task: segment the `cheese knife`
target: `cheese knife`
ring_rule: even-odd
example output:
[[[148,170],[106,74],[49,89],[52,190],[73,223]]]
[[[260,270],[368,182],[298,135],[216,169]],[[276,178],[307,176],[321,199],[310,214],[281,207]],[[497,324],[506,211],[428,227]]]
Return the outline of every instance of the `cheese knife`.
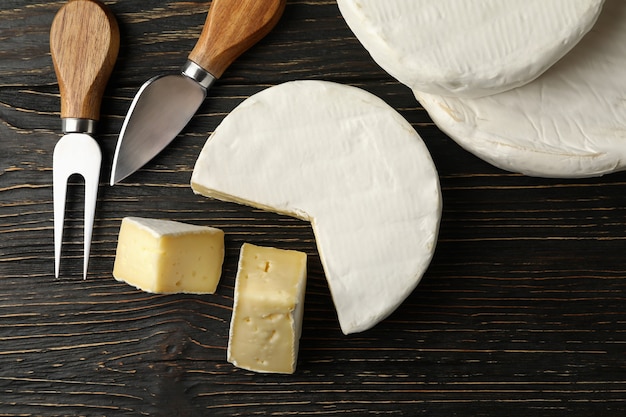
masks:
[[[284,10],[286,0],[212,0],[202,32],[182,69],[180,74],[157,76],[150,79],[141,87],[132,102],[123,124],[118,140],[113,162],[110,184],[114,185],[133,173],[154,157],[176,137],[194,115],[206,97],[207,91],[217,78],[218,80],[234,60],[265,36],[278,22]]]

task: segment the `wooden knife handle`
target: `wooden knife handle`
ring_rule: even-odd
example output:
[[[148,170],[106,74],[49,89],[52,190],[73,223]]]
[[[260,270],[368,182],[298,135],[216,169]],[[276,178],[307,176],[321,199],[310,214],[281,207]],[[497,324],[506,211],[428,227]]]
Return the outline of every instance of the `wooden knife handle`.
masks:
[[[203,68],[216,78],[220,77],[229,65],[244,52],[270,32],[280,19],[285,7],[286,0],[213,0],[211,4],[205,24],[199,39],[188,58]]]
[[[50,37],[51,54],[59,86],[61,98],[61,118],[99,119],[101,102],[107,82],[114,67],[119,49],[120,38],[118,25],[112,13],[101,3],[95,0],[70,0],[57,13],[51,26]]]

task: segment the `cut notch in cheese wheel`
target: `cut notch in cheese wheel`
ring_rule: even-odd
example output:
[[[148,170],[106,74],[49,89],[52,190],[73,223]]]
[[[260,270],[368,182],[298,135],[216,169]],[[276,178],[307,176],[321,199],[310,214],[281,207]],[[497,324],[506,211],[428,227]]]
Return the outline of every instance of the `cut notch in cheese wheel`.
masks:
[[[595,28],[565,57],[535,81],[522,87],[492,96],[476,99],[462,99],[415,92],[416,97],[428,112],[439,128],[464,148],[499,168],[532,176],[568,178],[597,176],[626,169],[626,3],[622,0],[607,0]]]
[[[530,82],[563,57],[593,26],[602,8],[603,0],[397,0],[338,0],[338,6],[349,27],[378,64],[393,77],[414,90],[435,94],[462,97],[480,97],[508,90]]]
[[[206,196],[244,204],[308,220],[312,223],[318,249],[342,330],[346,334],[367,330],[392,313],[413,290],[428,267],[435,249],[441,212],[441,195],[437,173],[427,148],[410,124],[380,99],[360,89],[324,81],[294,81],[269,88],[247,99],[229,114],[208,139],[196,163],[191,180],[192,190]]]

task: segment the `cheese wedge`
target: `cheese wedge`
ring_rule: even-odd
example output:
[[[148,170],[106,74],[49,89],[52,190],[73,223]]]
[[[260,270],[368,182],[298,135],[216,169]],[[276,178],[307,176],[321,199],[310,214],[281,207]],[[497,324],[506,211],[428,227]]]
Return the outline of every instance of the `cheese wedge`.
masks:
[[[338,0],[338,6],[349,27],[378,64],[391,75],[414,90],[435,94],[463,97],[477,97],[489,95],[523,85],[533,80],[564,56],[593,26],[602,8],[603,0],[364,0]]]
[[[306,281],[306,254],[302,252],[257,246],[245,243],[241,249],[235,288],[234,304],[230,328],[227,355],[228,361],[241,368],[258,372],[291,374],[295,372],[301,332]]]
[[[538,177],[592,177],[626,169],[626,2],[622,0],[607,0],[602,13],[593,30],[566,56],[538,79],[527,85],[504,93],[478,99],[466,99],[438,96],[415,91],[415,95],[441,130],[470,152],[502,169]]]
[[[426,146],[410,124],[382,100],[360,89],[324,81],[293,81],[269,88],[247,99],[228,115],[209,138],[198,158],[191,179],[192,190],[197,193],[297,217],[311,222],[321,260],[337,312],[342,331],[347,334],[367,330],[392,313],[414,289],[429,265],[435,249],[441,212],[441,196],[437,172]]]
[[[173,221],[133,217],[127,217],[122,220],[113,271],[113,275],[116,280],[125,282],[143,291],[155,293],[192,293],[197,294],[214,293],[220,279],[224,254],[224,234],[221,230],[209,227],[192,225]]]

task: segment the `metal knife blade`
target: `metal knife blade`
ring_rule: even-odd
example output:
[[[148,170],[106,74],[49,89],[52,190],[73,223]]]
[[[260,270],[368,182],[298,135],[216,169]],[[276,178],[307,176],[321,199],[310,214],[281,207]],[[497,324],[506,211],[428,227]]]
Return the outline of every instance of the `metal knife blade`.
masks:
[[[207,94],[207,89],[195,81],[183,75],[169,75],[155,77],[147,81],[138,92],[131,105],[121,130],[114,157],[110,184],[113,185],[130,175],[154,157],[162,150],[179,134],[196,112],[204,100]]]
[[[155,156],[179,134],[196,112],[206,97],[207,90],[235,59],[266,35],[276,25],[284,11],[286,0],[213,0],[201,35],[182,70],[182,74],[155,77],[146,82],[139,90],[130,107],[119,136],[113,163],[110,184],[114,185],[134,172]]]

